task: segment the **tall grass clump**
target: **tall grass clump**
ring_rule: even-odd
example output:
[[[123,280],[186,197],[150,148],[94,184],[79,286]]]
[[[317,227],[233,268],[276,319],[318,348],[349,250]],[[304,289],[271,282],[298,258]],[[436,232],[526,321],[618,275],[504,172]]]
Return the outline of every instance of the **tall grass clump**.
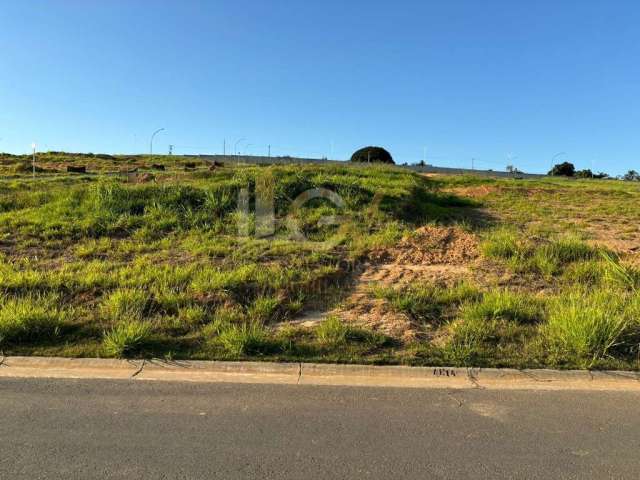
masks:
[[[480,356],[496,346],[511,343],[521,343],[531,332],[533,324],[540,321],[544,317],[543,307],[540,302],[528,295],[504,290],[500,290],[483,294],[481,299],[463,304],[459,312],[458,318],[448,326],[450,337],[445,349],[454,361],[466,364],[473,363]]]
[[[46,337],[54,337],[58,335],[63,322],[67,314],[57,306],[58,298],[54,296],[31,295],[23,297],[4,296],[0,298],[0,343],[27,340],[34,340]]]
[[[537,254],[550,259],[561,265],[565,265],[573,262],[592,259],[597,255],[597,249],[588,245],[582,240],[576,237],[568,236],[543,245],[539,249]]]
[[[227,353],[236,357],[245,355],[265,353],[271,346],[267,329],[261,323],[254,321],[249,321],[238,324],[230,324],[222,327],[218,335],[217,340]]]
[[[149,293],[140,289],[117,289],[109,294],[103,301],[101,306],[103,314],[107,317],[116,320],[140,320],[148,314],[152,304],[152,300]]]
[[[516,257],[523,256],[524,252],[523,245],[516,232],[507,228],[502,228],[493,231],[487,235],[481,245],[481,249],[484,255],[490,258],[509,259]]]
[[[466,320],[473,319],[478,319],[487,321],[494,320],[502,320],[511,321],[523,324],[533,323],[541,319],[542,315],[541,307],[538,301],[527,295],[513,292],[506,290],[498,290],[484,294],[479,302],[468,303],[463,306],[461,310],[461,317]]]
[[[346,325],[336,316],[330,316],[318,326],[315,333],[320,344],[330,347],[334,347],[342,345],[346,343],[351,329]]]
[[[376,297],[386,299],[394,310],[408,314],[417,320],[426,321],[438,320],[446,307],[459,305],[466,301],[478,298],[479,294],[478,290],[467,282],[461,282],[453,286],[447,287],[432,284],[412,285],[402,289],[388,288],[375,288],[373,292]]]
[[[626,295],[622,292],[608,289],[600,289],[589,291],[580,288],[550,302],[547,324],[542,326],[542,331],[551,349],[561,356],[574,356],[590,365],[597,360],[605,357],[615,347],[624,343],[626,336],[638,328],[638,316],[640,303],[635,295]]]
[[[152,332],[152,328],[150,322],[131,320],[124,320],[119,322],[110,330],[104,334],[103,343],[103,347],[106,354],[113,357],[121,357],[133,354],[146,344]]]

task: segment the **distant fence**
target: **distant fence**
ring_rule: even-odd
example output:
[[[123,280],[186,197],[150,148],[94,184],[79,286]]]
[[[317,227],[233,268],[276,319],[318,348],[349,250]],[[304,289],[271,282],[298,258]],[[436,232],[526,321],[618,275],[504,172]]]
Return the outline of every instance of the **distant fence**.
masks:
[[[198,158],[204,161],[212,163],[215,161],[225,163],[255,164],[260,165],[283,164],[335,164],[347,166],[355,165],[346,161],[297,157],[285,156],[274,157],[241,155],[185,155],[194,158]],[[408,169],[416,172],[423,173],[460,175],[479,175],[491,177],[514,178],[542,178],[546,176],[541,174],[513,173],[503,171],[483,170],[441,167],[430,165],[395,165],[398,167]]]

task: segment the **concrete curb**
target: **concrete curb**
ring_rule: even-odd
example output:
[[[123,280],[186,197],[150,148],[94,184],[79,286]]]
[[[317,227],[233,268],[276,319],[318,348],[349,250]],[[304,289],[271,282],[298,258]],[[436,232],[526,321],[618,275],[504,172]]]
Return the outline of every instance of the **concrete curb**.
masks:
[[[188,361],[91,359],[54,358],[42,357],[5,357],[0,360],[0,378],[121,379],[156,381],[199,382],[207,383],[216,382],[262,384],[309,385],[410,388],[522,390],[609,390],[640,391],[640,373],[619,371],[570,371],[423,367],[346,365],[324,364],[248,362]]]

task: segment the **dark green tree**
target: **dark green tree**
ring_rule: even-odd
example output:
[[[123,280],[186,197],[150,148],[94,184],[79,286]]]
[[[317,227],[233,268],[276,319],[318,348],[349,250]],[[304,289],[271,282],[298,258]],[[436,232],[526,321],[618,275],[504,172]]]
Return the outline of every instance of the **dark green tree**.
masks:
[[[575,174],[575,168],[573,164],[568,162],[564,162],[556,165],[552,169],[548,174],[552,176],[560,176],[573,177]]]
[[[372,163],[378,163],[395,164],[394,160],[389,152],[383,148],[374,146],[368,146],[355,151],[351,157],[351,162]]]

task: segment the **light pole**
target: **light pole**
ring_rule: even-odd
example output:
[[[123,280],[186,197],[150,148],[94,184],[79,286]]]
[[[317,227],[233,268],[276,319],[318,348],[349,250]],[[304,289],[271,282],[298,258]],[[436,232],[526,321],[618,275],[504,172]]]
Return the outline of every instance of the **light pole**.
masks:
[[[239,143],[245,140],[244,136],[235,142],[234,147],[234,155],[236,155],[236,161],[237,165],[239,164],[239,160],[238,156],[237,147]]]
[[[556,154],[552,157],[551,168],[550,172],[551,170],[552,172],[555,165],[555,162],[557,158],[563,155],[566,155],[566,152],[560,152]]]
[[[150,139],[150,155],[152,158],[153,154],[153,141],[155,136],[160,132],[165,130],[165,128],[161,128],[153,132]]]
[[[34,141],[32,144],[32,176],[35,180],[35,173],[36,155],[36,144]]]

